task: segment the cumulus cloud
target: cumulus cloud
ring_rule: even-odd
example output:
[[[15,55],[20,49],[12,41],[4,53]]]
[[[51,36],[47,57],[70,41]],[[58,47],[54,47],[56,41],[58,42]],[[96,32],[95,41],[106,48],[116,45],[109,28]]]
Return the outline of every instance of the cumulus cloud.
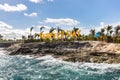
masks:
[[[24,16],[32,17],[36,17],[38,15],[36,14],[38,13],[34,12],[29,14],[28,13],[24,13]]]
[[[0,22],[0,28],[5,28],[9,29],[14,28],[12,26],[5,23],[1,21]]]
[[[79,24],[80,22],[76,20],[69,18],[64,18],[56,19],[50,18],[46,18],[46,20],[44,20],[44,22],[49,23],[58,24],[56,25],[61,25],[74,26]]]
[[[30,2],[39,3],[43,1],[44,0],[29,0]]]
[[[4,35],[3,36],[3,38],[8,39],[13,39],[14,37],[20,39],[22,35],[26,35],[26,37],[29,33],[29,30],[27,29],[24,30],[20,29],[14,29],[13,26],[10,25],[4,22],[0,21],[0,34]]]
[[[6,3],[4,5],[0,4],[0,10],[2,10],[7,12],[11,12],[20,11],[18,12],[22,11],[27,10],[27,6],[23,4],[18,4],[14,6],[12,5],[10,5]]]

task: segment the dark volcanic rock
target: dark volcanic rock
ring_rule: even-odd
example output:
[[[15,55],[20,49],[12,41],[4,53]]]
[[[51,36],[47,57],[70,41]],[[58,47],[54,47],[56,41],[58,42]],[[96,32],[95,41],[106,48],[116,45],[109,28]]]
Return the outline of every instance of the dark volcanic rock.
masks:
[[[120,54],[117,54],[113,52],[111,52],[107,50],[105,51],[106,50],[101,50],[101,48],[106,49],[103,47],[106,47],[106,44],[100,43],[97,44],[97,41],[96,43],[94,42],[37,42],[35,43],[31,43],[17,44],[10,46],[7,50],[11,52],[9,55],[31,55],[40,56],[51,55],[56,58],[60,58],[66,61],[77,62],[88,62],[103,63],[103,62],[106,63],[120,63]],[[110,43],[110,45],[109,48],[111,45]]]

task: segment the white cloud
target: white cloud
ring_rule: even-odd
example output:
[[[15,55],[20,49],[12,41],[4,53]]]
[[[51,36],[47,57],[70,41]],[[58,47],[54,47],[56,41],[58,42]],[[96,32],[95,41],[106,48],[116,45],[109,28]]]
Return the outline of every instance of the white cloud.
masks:
[[[31,2],[38,3],[40,3],[46,0],[28,0]],[[55,1],[53,0],[47,0],[45,1],[51,2]]]
[[[1,21],[0,22],[0,28],[5,28],[9,29],[14,28],[12,26],[5,23]]]
[[[52,27],[48,26],[45,26],[44,24],[45,29],[50,29]],[[39,28],[43,27],[43,25],[39,25],[39,26],[36,27]]]
[[[38,15],[36,14],[38,13],[34,12],[30,14],[26,13],[24,13],[24,16],[32,17],[36,17]]]
[[[26,36],[30,33],[29,30],[31,29],[27,30],[29,29],[24,30],[20,29],[14,29],[13,26],[10,25],[4,22],[0,21],[0,34],[2,34],[4,39],[13,39],[14,37],[19,39],[23,36],[21,35],[26,35]]]
[[[48,2],[53,2],[55,0],[48,0]]]
[[[4,5],[0,4],[0,10],[3,10],[7,12],[11,12],[20,11],[18,12],[22,11],[27,10],[27,6],[23,4],[18,4],[15,6],[10,5],[6,3]]]
[[[69,18],[64,18],[56,19],[50,18],[46,18],[46,20],[44,20],[44,22],[49,23],[53,23],[58,25],[62,25],[73,26],[78,25],[80,22],[76,20]]]
[[[49,26],[44,25],[44,26],[46,28],[43,29],[44,33],[48,33],[51,27]],[[40,29],[43,25],[38,25],[37,27],[40,31]]]
[[[30,2],[39,3],[43,1],[44,0],[29,0]]]

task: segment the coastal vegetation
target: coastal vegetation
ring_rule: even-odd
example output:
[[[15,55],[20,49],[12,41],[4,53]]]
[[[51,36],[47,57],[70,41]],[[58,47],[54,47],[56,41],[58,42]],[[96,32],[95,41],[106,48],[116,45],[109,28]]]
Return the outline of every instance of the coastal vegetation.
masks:
[[[30,34],[27,36],[29,37],[23,36],[22,37],[22,43],[18,43],[10,46],[6,50],[10,52],[9,55],[29,55],[38,57],[42,56],[51,55],[55,58],[59,58],[65,61],[76,62],[83,62],[102,63],[110,63],[108,64],[115,63],[120,63],[120,44],[116,44],[116,43],[120,43],[120,26],[116,26],[114,29],[112,26],[109,25],[104,28],[101,28],[98,32],[94,29],[92,29],[90,30],[88,35],[82,34],[84,35],[81,35],[81,31],[79,28],[75,27],[74,26],[72,30],[64,30],[59,27],[56,28],[52,27],[50,29],[46,34],[44,30],[45,28],[44,26],[40,27],[40,32],[38,33],[34,33],[33,35],[33,31],[34,27],[31,27],[30,30]],[[33,43],[34,42],[36,43]]]
[[[3,37],[0,33],[0,39],[1,41]]]
[[[95,29],[92,29],[90,30],[88,35],[82,34],[81,35],[81,30],[79,28],[75,27],[74,26],[72,30],[64,30],[59,27],[56,28],[52,27],[50,29],[48,33],[45,33],[44,31],[45,27],[44,26],[40,27],[40,32],[38,33],[34,33],[36,34],[32,35],[32,31],[34,28],[35,27],[31,27],[30,30],[30,35],[27,36],[29,37],[22,36],[22,40],[26,42],[40,42],[38,41],[44,42],[48,42],[63,41],[89,41],[87,40],[92,41],[102,41],[116,43],[120,43],[120,27],[119,25],[114,28],[112,27],[114,26],[109,25],[103,28],[101,28],[97,33]]]
[[[39,28],[39,33],[34,33],[33,35],[33,31],[34,27],[32,27],[30,28],[30,32],[28,36],[23,35],[22,37],[21,35],[21,39],[16,39],[15,37],[12,41],[12,39],[5,40],[7,39],[3,39],[4,36],[0,34],[0,42],[6,42],[10,41],[23,42],[27,43],[30,42],[49,42],[64,41],[102,41],[114,43],[120,43],[120,25],[117,26],[113,28],[113,26],[109,25],[107,27],[106,25],[103,29],[102,27],[99,31],[94,30],[96,29],[91,29],[88,33],[90,34],[85,35],[87,34],[81,34],[81,30],[77,27],[73,27],[73,29],[71,30],[65,30],[59,27],[56,28],[52,27],[49,29],[48,33],[45,32],[45,27],[43,26]]]

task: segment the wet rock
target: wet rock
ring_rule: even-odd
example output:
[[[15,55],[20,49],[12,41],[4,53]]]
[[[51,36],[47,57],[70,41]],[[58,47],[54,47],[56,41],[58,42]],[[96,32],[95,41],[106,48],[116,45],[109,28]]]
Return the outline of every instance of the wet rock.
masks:
[[[30,55],[34,55],[38,57],[39,56],[51,55],[55,57],[56,58],[60,58],[66,61],[77,62],[88,62],[103,63],[103,62],[108,63],[120,63],[120,54],[118,53],[120,49],[119,50],[120,45],[114,44],[98,42],[87,41],[85,42],[69,42],[65,41],[67,42],[43,42],[33,43],[17,44],[13,45],[6,50],[10,51],[10,55],[21,55],[19,54],[25,55],[29,54]],[[110,50],[113,45],[114,49],[115,50]],[[117,45],[117,49],[115,46]],[[104,49],[108,48],[107,49],[107,50]],[[116,53],[117,51],[117,55]]]

